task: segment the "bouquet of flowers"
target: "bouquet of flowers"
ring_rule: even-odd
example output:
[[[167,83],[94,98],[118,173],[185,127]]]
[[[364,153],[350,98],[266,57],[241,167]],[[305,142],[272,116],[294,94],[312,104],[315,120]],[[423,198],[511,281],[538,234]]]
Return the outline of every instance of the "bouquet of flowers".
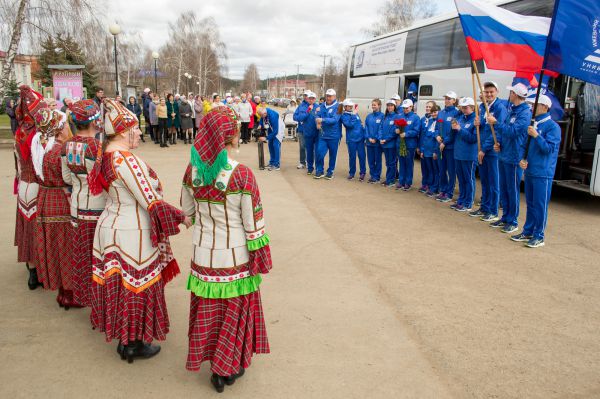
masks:
[[[405,133],[404,132],[408,122],[404,119],[399,119],[394,121],[395,126],[397,126],[397,128],[396,132],[399,134]],[[402,156],[407,156],[408,154],[406,143],[404,138],[402,136],[400,139],[399,155]]]

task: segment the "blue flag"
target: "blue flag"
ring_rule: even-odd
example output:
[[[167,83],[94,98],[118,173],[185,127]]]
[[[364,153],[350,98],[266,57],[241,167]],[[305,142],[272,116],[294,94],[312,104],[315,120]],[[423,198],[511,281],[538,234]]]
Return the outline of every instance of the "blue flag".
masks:
[[[600,0],[556,0],[553,18],[551,24],[543,69],[559,72],[600,86]]]

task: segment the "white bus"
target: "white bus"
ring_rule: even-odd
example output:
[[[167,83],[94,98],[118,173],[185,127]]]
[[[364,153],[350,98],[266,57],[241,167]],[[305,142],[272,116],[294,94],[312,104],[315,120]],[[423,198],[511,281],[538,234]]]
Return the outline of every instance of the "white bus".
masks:
[[[371,39],[352,46],[348,62],[347,96],[359,105],[360,114],[364,118],[369,111],[372,98],[379,98],[383,101],[397,94],[406,99],[409,86],[414,83],[417,87],[416,113],[423,115],[426,101],[434,100],[442,107],[444,94],[451,90],[462,96],[473,97],[471,77],[471,63],[458,13],[454,13],[423,20],[410,27]],[[563,140],[555,178],[557,184],[600,196],[600,138],[599,134],[600,110],[600,88],[565,76],[552,80],[550,86],[561,101],[569,99],[568,103],[574,103],[575,107],[567,110],[565,119],[560,122],[563,131]],[[501,7],[522,15],[551,17],[554,5],[553,0],[504,0],[496,3]],[[506,87],[510,85],[515,72],[488,70],[483,62],[477,62],[482,82],[493,81],[499,85],[501,99],[509,97]]]

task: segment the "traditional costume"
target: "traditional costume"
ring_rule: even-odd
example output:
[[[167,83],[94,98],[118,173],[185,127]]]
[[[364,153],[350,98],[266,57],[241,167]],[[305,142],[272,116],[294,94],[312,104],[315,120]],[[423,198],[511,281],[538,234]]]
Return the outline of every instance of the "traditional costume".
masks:
[[[71,254],[72,231],[69,200],[70,196],[70,188],[63,182],[61,159],[62,144],[57,138],[66,123],[66,115],[59,111],[44,108],[36,113],[36,123],[37,131],[32,140],[31,147],[32,160],[39,183],[39,190],[37,204],[37,215],[34,230],[34,238],[35,261],[37,268],[38,277],[45,289],[59,291],[57,298],[58,305],[68,310],[73,304]]]
[[[232,384],[250,365],[253,353],[269,353],[269,349],[259,287],[262,274],[268,273],[272,266],[268,236],[265,231],[262,205],[255,177],[249,168],[229,158],[225,146],[237,137],[237,125],[231,112],[225,106],[214,109],[203,118],[192,151],[191,161],[184,175],[181,201],[185,214],[195,218],[193,237],[193,253],[188,284],[191,295],[188,354],[186,368],[192,371],[199,370],[202,362],[210,361],[213,375],[210,379],[220,393],[225,383]]]
[[[74,232],[71,242],[72,250],[72,257],[70,261],[72,266],[73,298],[75,303],[85,306],[91,306],[91,298],[90,294],[92,279],[92,254],[94,235],[97,222],[105,206],[106,198],[104,192],[95,195],[91,193],[87,175],[92,172],[95,164],[101,160],[101,153],[102,143],[94,137],[85,137],[77,135],[62,146],[62,169],[64,181],[72,186],[70,213]],[[84,128],[91,125],[100,128],[101,122],[100,109],[93,100],[83,100],[74,103],[70,108],[70,117],[76,126]],[[97,169],[99,175],[100,164]]]
[[[30,274],[28,284],[30,289],[35,289],[40,285],[37,275],[33,242],[35,220],[37,213],[37,198],[39,189],[31,157],[31,141],[36,132],[34,116],[38,110],[46,107],[41,94],[34,91],[28,86],[22,84],[20,88],[20,97],[16,111],[16,116],[19,126],[15,135],[15,152],[17,163],[18,186],[17,191],[18,198],[16,215],[15,244],[18,248],[18,262],[25,262]]]
[[[153,339],[164,340],[169,330],[169,321],[163,287],[180,271],[173,256],[167,236],[179,233],[178,225],[184,221],[184,213],[163,201],[162,187],[157,175],[142,159],[128,151],[110,151],[104,153],[101,164],[101,179],[95,180],[96,185],[101,181],[108,194],[105,209],[101,215],[96,228],[93,247],[93,271],[91,320],[94,327],[105,334],[107,342],[116,339],[120,341],[118,352],[131,363],[135,357],[150,357],[159,352],[160,347],[150,345]],[[103,104],[105,109],[104,131],[108,138],[128,131],[131,136],[138,123],[136,116],[115,100],[105,99]],[[97,188],[92,184],[91,188],[93,194]]]

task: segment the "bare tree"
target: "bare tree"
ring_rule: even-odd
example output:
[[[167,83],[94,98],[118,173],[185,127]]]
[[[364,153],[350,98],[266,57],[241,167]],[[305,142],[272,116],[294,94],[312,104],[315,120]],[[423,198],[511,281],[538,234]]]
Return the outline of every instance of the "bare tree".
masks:
[[[43,39],[60,34],[67,36],[76,37],[86,51],[95,48],[99,32],[103,31],[100,10],[107,0],[66,0],[62,1],[48,0],[18,0],[18,7],[15,7],[15,0],[0,0],[0,18],[4,22],[0,24],[0,41],[3,47],[7,48],[7,55],[2,66],[2,74],[0,78],[0,96],[2,96],[14,68],[14,59],[19,50],[22,45],[32,53],[39,52],[39,45]],[[6,21],[14,21],[7,24]]]
[[[379,10],[379,21],[374,24],[372,28],[364,30],[369,34],[373,36],[377,36],[398,30],[412,25],[415,20],[424,18],[428,18],[436,14],[437,8],[435,2],[429,2],[417,0],[387,0]]]
[[[243,79],[240,85],[241,91],[250,91],[254,92],[260,84],[260,79],[257,66],[253,63],[252,63],[246,67]]]

